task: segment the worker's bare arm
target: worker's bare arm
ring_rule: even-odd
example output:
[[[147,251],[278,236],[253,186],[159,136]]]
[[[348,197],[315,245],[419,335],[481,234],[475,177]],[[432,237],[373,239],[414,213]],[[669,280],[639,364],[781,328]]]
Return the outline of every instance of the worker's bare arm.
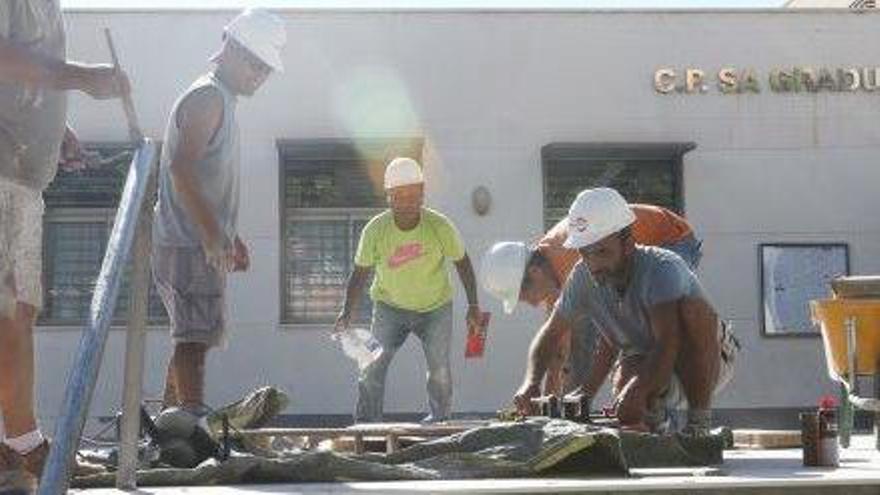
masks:
[[[130,91],[129,83],[125,74],[111,65],[103,64],[87,64],[55,59],[33,51],[4,37],[0,37],[0,82],[54,90],[81,90],[94,98],[103,99],[117,97]]]
[[[365,282],[372,273],[372,267],[355,266],[348,279],[346,287],[345,298],[342,309],[338,316],[334,327],[334,331],[340,331],[344,330],[348,327],[352,313],[356,309],[360,299]]]
[[[653,394],[659,391],[669,383],[673,372],[679,349],[681,337],[681,325],[678,307],[678,301],[674,301],[655,305],[649,309],[649,319],[656,344],[645,360],[639,370],[638,377],[643,383],[648,394]]]
[[[653,347],[639,366],[635,376],[625,385],[616,400],[617,415],[623,423],[638,423],[642,421],[648,402],[652,396],[662,390],[670,381],[674,368],[680,345],[680,321],[678,309],[678,300],[654,305],[649,310],[649,319],[655,342]]]
[[[593,359],[588,376],[581,387],[580,392],[590,397],[595,397],[601,387],[606,381],[617,358],[619,351],[613,343],[606,337],[600,334],[598,337],[598,343],[593,355]]]
[[[466,294],[468,304],[467,321],[468,325],[472,328],[479,324],[480,320],[480,310],[477,293],[476,282],[472,264],[467,253],[462,258],[454,263],[458,274]]]
[[[179,143],[169,165],[169,170],[173,186],[180,198],[183,205],[199,232],[206,255],[211,262],[226,266],[233,261],[234,250],[233,239],[227,239],[219,224],[217,217],[204,196],[195,168],[205,154],[211,139],[219,127],[223,114],[222,97],[215,91],[206,88],[191,94],[180,104],[176,117],[176,124],[179,130]]]
[[[531,410],[531,399],[540,393],[540,382],[553,358],[553,345],[562,333],[571,331],[571,322],[561,315],[559,311],[555,308],[548,319],[533,339],[530,347],[526,375],[522,384],[514,397],[515,404],[519,412],[525,414]]]

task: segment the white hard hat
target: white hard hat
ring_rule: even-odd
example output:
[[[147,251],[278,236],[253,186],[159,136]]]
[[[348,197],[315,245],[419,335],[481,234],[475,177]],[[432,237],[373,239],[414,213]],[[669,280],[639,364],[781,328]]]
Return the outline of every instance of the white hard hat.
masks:
[[[564,244],[566,248],[576,249],[591,245],[621,230],[634,223],[635,216],[627,202],[616,190],[609,188],[597,188],[582,191],[576,198],[570,207],[567,222],[568,237]]]
[[[226,35],[237,42],[277,72],[283,72],[283,66],[280,53],[286,42],[287,37],[284,24],[281,18],[262,8],[248,8],[227,24],[224,29]]]
[[[498,242],[488,249],[482,258],[480,271],[482,283],[485,290],[494,296],[502,300],[505,313],[509,314],[513,312],[518,302],[529,253],[528,247],[523,242]]]
[[[392,160],[386,167],[384,178],[384,187],[386,190],[402,186],[424,183],[424,178],[419,163],[410,158],[400,157]]]

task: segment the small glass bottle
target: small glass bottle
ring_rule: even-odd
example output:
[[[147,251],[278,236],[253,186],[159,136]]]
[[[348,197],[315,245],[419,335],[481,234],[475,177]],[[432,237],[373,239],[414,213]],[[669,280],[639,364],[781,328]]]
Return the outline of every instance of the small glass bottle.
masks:
[[[820,400],[818,412],[818,465],[825,467],[839,467],[839,445],[838,441],[839,435],[837,417],[837,404],[833,397],[827,396]]]

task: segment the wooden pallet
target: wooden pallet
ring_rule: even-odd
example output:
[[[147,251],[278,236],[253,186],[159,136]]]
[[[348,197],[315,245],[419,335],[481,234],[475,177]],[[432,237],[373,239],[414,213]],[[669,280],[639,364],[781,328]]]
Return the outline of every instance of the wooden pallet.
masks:
[[[410,440],[419,439],[423,440],[457,434],[477,426],[474,422],[426,425],[415,423],[379,423],[359,424],[344,428],[266,428],[237,431],[238,436],[254,438],[277,437],[293,437],[304,438],[309,448],[316,448],[321,441],[328,440],[334,441],[339,445],[353,444],[354,453],[365,453],[365,443],[367,439],[379,439],[384,440],[386,453],[392,453],[400,450],[401,439],[405,437]]]
[[[797,448],[801,447],[801,433],[797,430],[772,430],[750,429],[738,429],[733,431],[734,443],[734,448],[753,449],[768,449]]]

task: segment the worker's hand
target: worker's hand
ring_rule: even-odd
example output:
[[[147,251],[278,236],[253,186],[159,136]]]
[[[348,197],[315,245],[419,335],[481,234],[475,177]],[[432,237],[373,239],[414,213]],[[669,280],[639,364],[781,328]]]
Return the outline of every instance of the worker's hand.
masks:
[[[332,332],[335,334],[346,330],[349,326],[351,317],[350,313],[343,309],[338,315],[334,326]]]
[[[117,98],[130,93],[130,83],[125,72],[111,65],[103,64],[97,64],[95,65],[82,65],[79,89],[96,99],[104,99]]]
[[[518,414],[525,416],[533,415],[534,407],[532,403],[532,399],[540,395],[540,388],[539,384],[524,382],[514,396],[514,404],[517,410]]]
[[[582,385],[578,387],[565,394],[564,399],[568,401],[580,401],[584,399],[591,400],[592,398],[591,394],[588,393],[585,386]]]
[[[203,243],[203,249],[205,253],[206,260],[209,265],[219,272],[226,273],[232,270],[235,265],[235,252],[233,244],[226,239],[225,235],[220,234],[212,236]]]
[[[482,316],[482,312],[478,304],[476,305],[469,305],[468,310],[466,316],[466,328],[471,329],[477,329],[481,331],[486,331],[483,327]]]
[[[250,265],[249,250],[240,237],[236,236],[234,243],[234,249],[233,266],[232,271],[247,271]]]
[[[633,376],[626,384],[615,399],[614,404],[614,408],[615,414],[622,426],[631,425],[638,425],[643,423],[647,406],[647,396],[641,383],[638,376]]]
[[[58,167],[64,172],[74,172],[86,169],[86,158],[77,136],[72,128],[68,125],[65,130],[60,150]]]

